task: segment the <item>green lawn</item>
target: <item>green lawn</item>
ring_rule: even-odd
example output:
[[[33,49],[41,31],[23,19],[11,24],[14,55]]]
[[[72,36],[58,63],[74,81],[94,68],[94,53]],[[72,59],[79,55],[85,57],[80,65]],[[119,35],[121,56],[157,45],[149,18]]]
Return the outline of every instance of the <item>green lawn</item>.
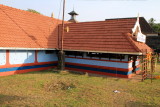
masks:
[[[67,73],[56,73],[51,70],[46,71],[41,71],[28,73],[3,77],[0,77],[0,106],[5,107],[12,107],[18,106],[22,107],[27,106],[25,107],[31,106],[44,107],[42,106],[49,107],[160,107],[160,80],[153,80],[152,84],[149,79],[142,82],[132,79],[127,79],[107,77],[106,78],[100,77],[96,77],[83,75]],[[113,93],[114,89],[120,91],[120,93]],[[160,67],[160,63],[157,67],[159,69]]]

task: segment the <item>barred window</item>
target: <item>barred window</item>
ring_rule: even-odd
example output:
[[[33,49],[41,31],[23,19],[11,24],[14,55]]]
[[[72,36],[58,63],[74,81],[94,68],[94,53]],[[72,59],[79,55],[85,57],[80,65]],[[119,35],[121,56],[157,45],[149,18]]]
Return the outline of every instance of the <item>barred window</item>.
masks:
[[[68,56],[81,57],[83,57],[83,52],[71,51],[67,51],[64,53]]]
[[[91,58],[94,57],[100,58],[100,53],[96,53],[91,52],[87,53],[87,56]]]
[[[54,52],[54,50],[45,50],[45,54],[53,54]]]

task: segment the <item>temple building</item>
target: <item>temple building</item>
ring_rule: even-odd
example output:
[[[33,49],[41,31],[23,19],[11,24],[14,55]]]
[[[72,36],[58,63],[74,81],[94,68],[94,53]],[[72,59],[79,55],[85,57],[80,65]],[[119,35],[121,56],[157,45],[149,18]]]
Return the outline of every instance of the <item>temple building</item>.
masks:
[[[58,51],[62,48],[60,48],[63,41],[63,50],[65,53],[65,69],[82,72],[86,72],[104,75],[120,77],[127,78],[131,78],[133,73],[134,74],[141,72],[140,69],[140,61],[139,57],[148,54],[154,51],[146,44],[146,35],[147,35],[144,31],[142,26],[149,23],[145,22],[142,25],[140,22],[141,18],[138,17],[136,18],[109,19],[104,21],[86,22],[77,22],[75,18],[78,14],[74,11],[70,12],[71,18],[68,22],[65,22],[65,28],[69,28],[69,30],[65,30],[63,39],[62,41],[61,28],[62,21],[53,17],[49,17],[6,6],[0,5],[0,65],[0,76],[12,75],[15,74],[28,72],[47,69],[52,68],[56,68],[58,64]],[[151,32],[147,34],[154,33],[155,32]]]

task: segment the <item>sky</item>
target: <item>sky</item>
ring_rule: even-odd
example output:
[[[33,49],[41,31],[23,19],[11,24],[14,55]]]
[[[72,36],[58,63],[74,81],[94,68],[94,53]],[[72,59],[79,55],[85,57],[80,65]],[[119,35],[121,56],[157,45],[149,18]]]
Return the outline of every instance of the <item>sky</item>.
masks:
[[[69,20],[70,18],[71,17],[67,14],[70,12],[74,9],[79,15],[78,14],[77,19],[79,22],[90,21],[102,21],[106,19],[115,18],[116,18],[137,17],[139,13],[139,16],[144,16],[147,21],[151,18],[157,19],[155,20],[157,21],[155,22],[160,23],[160,13],[157,11],[160,11],[160,0],[66,0],[65,19],[65,20]],[[33,9],[41,13],[46,16],[48,16],[50,17],[52,13],[54,13],[54,17],[60,19],[62,19],[62,6],[63,0],[0,0],[0,4],[6,5],[12,7],[24,10],[31,9]],[[59,14],[60,12],[60,16]]]

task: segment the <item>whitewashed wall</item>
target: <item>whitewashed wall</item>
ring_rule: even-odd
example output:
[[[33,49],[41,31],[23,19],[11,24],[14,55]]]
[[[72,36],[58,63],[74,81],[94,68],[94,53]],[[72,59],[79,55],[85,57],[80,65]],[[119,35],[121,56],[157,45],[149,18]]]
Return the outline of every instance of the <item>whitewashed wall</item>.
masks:
[[[21,64],[30,63],[34,63],[35,59],[35,51],[29,50],[31,51],[27,50],[10,50],[9,56],[9,60],[10,64]]]
[[[136,61],[136,65],[135,63],[136,66],[140,64],[140,60]]]
[[[76,63],[80,64],[93,65],[99,66],[110,67],[121,68],[125,69],[132,68],[132,62],[128,63],[115,62],[107,61],[102,61],[98,60],[100,61],[96,60],[82,59],[71,58],[67,58],[66,57],[65,62]]]
[[[6,51],[4,50],[0,50],[0,65],[5,65],[6,63]]]

